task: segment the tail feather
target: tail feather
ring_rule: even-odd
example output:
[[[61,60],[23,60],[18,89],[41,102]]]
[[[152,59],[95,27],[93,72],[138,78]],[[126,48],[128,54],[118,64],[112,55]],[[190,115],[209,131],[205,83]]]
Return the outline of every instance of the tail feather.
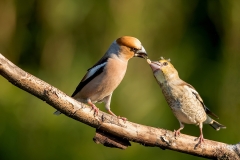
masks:
[[[58,116],[59,114],[60,116],[61,112],[57,110],[57,112],[56,110],[53,114]]]
[[[212,123],[211,121],[210,126],[214,128],[214,129],[218,131],[218,130],[222,129],[226,129],[226,126],[225,126],[214,120],[212,120]]]

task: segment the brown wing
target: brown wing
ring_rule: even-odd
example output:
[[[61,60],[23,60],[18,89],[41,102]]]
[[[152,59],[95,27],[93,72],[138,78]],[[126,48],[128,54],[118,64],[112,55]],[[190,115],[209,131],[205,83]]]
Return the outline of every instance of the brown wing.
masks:
[[[191,87],[192,92],[200,102],[202,105],[204,109],[207,114],[212,116],[216,118],[220,118],[219,117],[208,109],[204,103],[202,99],[198,93],[195,89],[194,87],[189,84],[185,83],[184,85],[187,85],[190,89]]]

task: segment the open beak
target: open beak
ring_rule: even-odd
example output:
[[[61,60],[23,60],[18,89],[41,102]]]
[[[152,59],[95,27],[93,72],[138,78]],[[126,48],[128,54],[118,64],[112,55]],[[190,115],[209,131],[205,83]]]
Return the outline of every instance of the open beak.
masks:
[[[152,61],[148,59],[147,60],[147,61],[149,64],[153,72],[157,71],[155,70],[160,70],[161,66],[161,64],[157,61]]]
[[[148,58],[148,56],[143,46],[142,45],[142,49],[135,52],[134,57],[138,57],[146,59]]]

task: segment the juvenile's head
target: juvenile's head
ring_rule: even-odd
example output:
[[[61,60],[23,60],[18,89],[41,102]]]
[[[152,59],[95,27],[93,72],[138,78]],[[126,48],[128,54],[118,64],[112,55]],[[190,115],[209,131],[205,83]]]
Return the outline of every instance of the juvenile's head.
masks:
[[[154,75],[159,82],[162,83],[165,81],[169,81],[173,80],[177,78],[179,78],[178,73],[176,69],[174,67],[170,62],[170,60],[166,60],[162,58],[160,59],[162,60],[156,61],[152,61],[148,60],[148,62],[152,70]]]

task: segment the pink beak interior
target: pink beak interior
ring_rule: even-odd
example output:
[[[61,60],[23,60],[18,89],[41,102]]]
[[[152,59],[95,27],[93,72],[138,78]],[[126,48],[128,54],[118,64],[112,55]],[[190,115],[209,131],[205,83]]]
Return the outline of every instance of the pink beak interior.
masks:
[[[152,62],[149,64],[153,71],[153,72],[160,69],[160,66]]]

